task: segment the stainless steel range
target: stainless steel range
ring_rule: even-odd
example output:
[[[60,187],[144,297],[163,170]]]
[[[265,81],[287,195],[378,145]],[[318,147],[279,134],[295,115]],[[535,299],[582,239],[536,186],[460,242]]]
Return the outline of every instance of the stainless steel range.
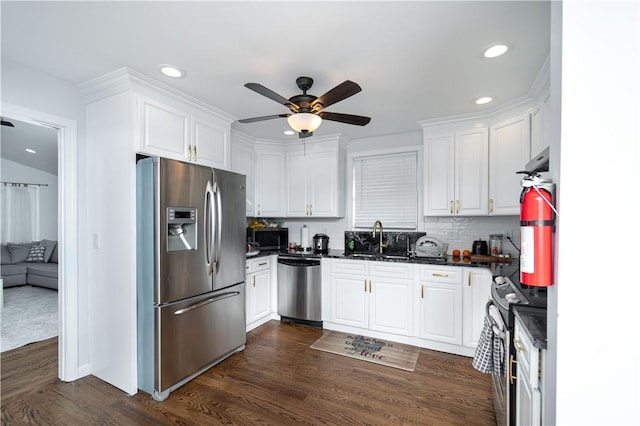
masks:
[[[512,309],[513,306],[522,305],[546,308],[546,290],[539,288],[524,288],[518,281],[519,271],[516,267],[499,271],[505,275],[496,275],[491,287],[491,299],[487,305],[487,314],[494,325],[494,332],[499,335],[503,342],[504,354],[503,358],[505,363],[505,375],[492,374],[494,408],[498,426],[511,425],[516,425],[515,416],[515,394],[516,390],[515,363],[515,350],[512,339],[515,319]]]

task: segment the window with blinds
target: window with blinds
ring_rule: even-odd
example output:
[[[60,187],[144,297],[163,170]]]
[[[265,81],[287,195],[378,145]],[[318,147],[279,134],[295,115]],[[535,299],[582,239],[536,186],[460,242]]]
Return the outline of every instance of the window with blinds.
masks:
[[[418,203],[418,196],[417,173],[418,161],[417,152],[407,152],[404,153],[359,157],[353,159],[353,215],[355,228],[371,228],[376,220],[380,220],[385,229],[402,229],[413,230],[417,229]]]

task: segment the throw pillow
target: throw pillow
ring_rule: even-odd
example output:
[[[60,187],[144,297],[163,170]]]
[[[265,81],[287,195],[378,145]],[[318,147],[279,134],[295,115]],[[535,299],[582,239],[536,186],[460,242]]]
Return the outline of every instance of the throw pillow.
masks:
[[[53,252],[49,261],[52,263],[58,263],[58,246],[56,243],[56,247],[55,245]]]
[[[30,248],[33,243],[20,244],[8,243],[7,248],[11,256],[11,263],[13,264],[17,263],[24,262],[28,256]]]
[[[43,239],[40,244],[45,247],[44,262],[45,263],[50,262],[50,260],[52,256],[54,250],[57,245],[57,241],[47,240],[48,239]]]
[[[11,256],[6,244],[2,244],[1,247],[1,264],[3,265],[7,264],[11,264]]]
[[[45,246],[39,245],[34,245],[30,248],[28,256],[25,261],[26,262],[37,263],[44,263],[44,260]]]

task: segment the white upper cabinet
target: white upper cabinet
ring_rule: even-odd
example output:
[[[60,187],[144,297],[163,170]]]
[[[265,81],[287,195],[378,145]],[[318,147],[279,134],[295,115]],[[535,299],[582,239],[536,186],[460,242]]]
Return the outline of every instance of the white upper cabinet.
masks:
[[[230,121],[205,110],[191,105],[178,99],[172,99],[162,95],[163,101],[144,95],[138,95],[138,121],[137,150],[141,153],[160,156],[178,160],[192,162],[212,167],[226,169],[230,168]]]
[[[522,170],[529,160],[530,144],[530,119],[529,114],[523,114],[490,126],[489,148],[489,214],[496,215],[518,215],[520,211],[520,194],[522,189],[520,183],[523,176],[515,173]]]
[[[187,147],[190,145],[189,140],[189,117],[185,112],[180,110],[156,101],[148,97],[140,96],[138,99],[139,111],[140,115],[139,142],[138,151],[144,153],[162,156],[169,156],[177,159],[184,160],[187,156]]]
[[[344,161],[345,153],[338,140],[323,140],[315,143],[307,143],[305,147],[299,148],[286,154],[286,173],[287,217],[344,217]]]
[[[202,164],[217,168],[230,168],[230,129],[217,122],[214,117],[193,116],[191,120],[191,145],[192,157],[191,161],[195,161]]]
[[[486,215],[488,210],[487,190],[488,168],[488,130],[485,126],[463,130],[442,132],[433,134],[425,128],[424,143],[425,216],[475,215]]]
[[[546,93],[531,114],[531,147],[529,159],[532,159],[550,145],[550,94]]]
[[[255,203],[255,216],[268,217],[284,217],[285,213],[285,153],[277,151],[261,148],[256,150]]]

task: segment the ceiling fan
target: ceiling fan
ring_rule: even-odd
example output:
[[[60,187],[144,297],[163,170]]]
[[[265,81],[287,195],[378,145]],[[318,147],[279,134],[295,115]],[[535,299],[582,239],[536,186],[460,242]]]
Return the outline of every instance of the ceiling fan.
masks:
[[[327,92],[319,97],[306,93],[313,86],[313,79],[309,77],[297,77],[296,82],[297,86],[303,93],[287,99],[258,83],[248,83],[244,86],[285,106],[291,111],[290,113],[265,116],[243,119],[239,120],[240,123],[250,123],[278,118],[287,118],[289,125],[298,132],[300,138],[305,138],[311,136],[321,123],[323,119],[349,124],[363,126],[369,123],[372,118],[363,116],[329,112],[324,111],[324,108],[354,95],[362,90],[357,83],[347,80]]]

